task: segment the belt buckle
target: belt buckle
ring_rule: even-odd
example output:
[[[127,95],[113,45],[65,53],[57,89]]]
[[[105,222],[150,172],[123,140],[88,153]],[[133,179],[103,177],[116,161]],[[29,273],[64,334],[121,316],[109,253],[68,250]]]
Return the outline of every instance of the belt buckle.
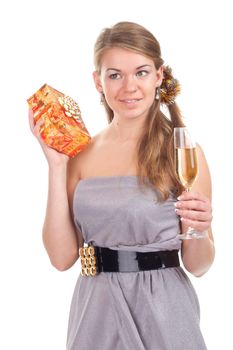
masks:
[[[89,246],[79,248],[79,255],[81,258],[81,275],[84,276],[93,276],[97,275],[97,258],[94,246],[91,244],[87,245]]]

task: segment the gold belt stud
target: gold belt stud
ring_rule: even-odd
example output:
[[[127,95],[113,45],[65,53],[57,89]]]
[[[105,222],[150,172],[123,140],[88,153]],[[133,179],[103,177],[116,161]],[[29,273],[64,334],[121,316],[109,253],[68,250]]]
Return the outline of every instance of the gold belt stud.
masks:
[[[97,274],[97,270],[96,263],[97,262],[95,254],[95,250],[93,245],[88,245],[90,246],[79,248],[79,255],[81,258],[81,275],[84,276],[94,276]]]

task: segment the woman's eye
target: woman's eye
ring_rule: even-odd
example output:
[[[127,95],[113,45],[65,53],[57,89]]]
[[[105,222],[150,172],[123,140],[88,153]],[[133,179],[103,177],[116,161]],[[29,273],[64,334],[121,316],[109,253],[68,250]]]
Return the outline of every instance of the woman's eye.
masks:
[[[109,78],[115,80],[120,78],[120,74],[118,73],[114,73],[110,75],[109,74]]]
[[[148,73],[148,71],[144,70],[140,71],[138,71],[137,74],[137,76],[142,77],[147,75]]]

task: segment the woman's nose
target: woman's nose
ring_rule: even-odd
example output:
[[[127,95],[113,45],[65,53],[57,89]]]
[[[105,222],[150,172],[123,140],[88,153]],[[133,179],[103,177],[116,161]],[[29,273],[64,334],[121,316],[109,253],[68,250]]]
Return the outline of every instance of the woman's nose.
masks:
[[[138,89],[136,79],[135,81],[135,77],[131,76],[127,76],[126,78],[125,76],[124,83],[124,88],[126,92],[134,92]]]

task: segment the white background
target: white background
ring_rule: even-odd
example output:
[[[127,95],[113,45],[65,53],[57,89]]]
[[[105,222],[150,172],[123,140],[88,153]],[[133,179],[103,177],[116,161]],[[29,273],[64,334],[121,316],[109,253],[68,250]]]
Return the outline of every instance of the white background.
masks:
[[[201,278],[190,277],[198,293],[201,306],[201,325],[209,350],[233,349],[231,312],[233,293],[231,284],[232,274],[232,208],[231,157],[232,141],[231,125],[232,111],[232,20],[231,1],[135,1],[126,0],[106,1],[71,1],[31,0],[9,1],[0,7],[1,54],[0,75],[1,179],[1,199],[0,294],[0,348],[6,350],[10,349],[39,350],[64,350],[70,303],[75,283],[80,271],[80,261],[69,270],[62,273],[55,270],[50,264],[41,240],[41,232],[45,211],[47,191],[47,163],[39,146],[29,130],[26,99],[45,83],[73,97],[79,104],[87,126],[92,136],[106,125],[106,119],[92,80],[94,42],[101,29],[123,20],[135,21],[151,30],[160,42],[165,63],[171,66],[175,75],[182,84],[182,94],[178,100],[188,126],[192,129],[205,152],[212,175],[214,219],[213,224],[216,247],[216,260],[209,272]]]

